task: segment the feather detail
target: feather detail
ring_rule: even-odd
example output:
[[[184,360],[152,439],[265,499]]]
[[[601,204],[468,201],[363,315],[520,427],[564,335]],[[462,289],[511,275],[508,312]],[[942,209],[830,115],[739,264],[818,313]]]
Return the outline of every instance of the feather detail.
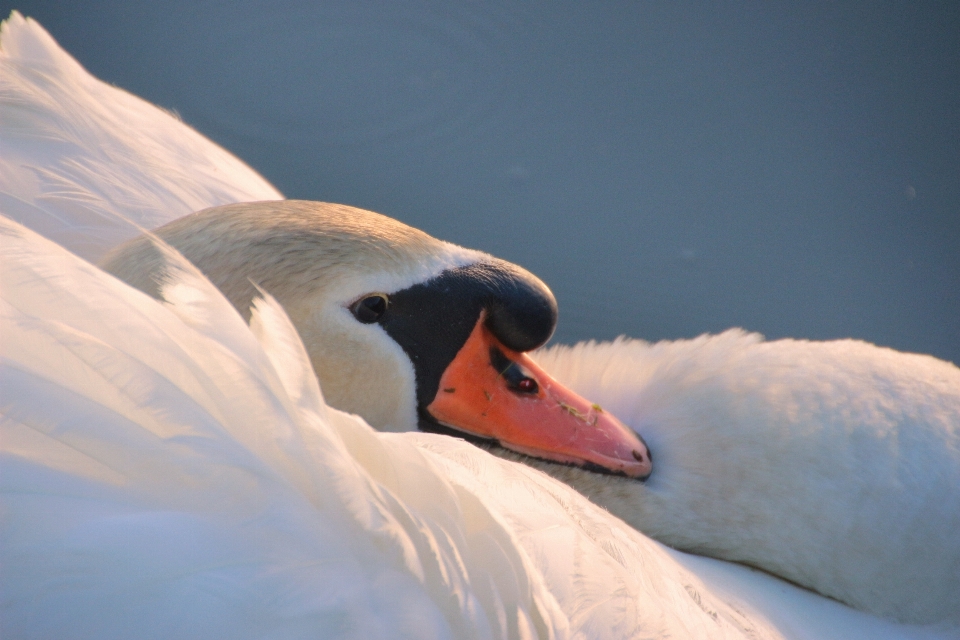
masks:
[[[211,206],[235,202],[282,199],[282,195],[248,166],[168,113],[127,92],[93,78],[57,44],[38,23],[15,12],[0,27],[0,119],[4,124],[0,139],[0,204],[7,216],[73,250],[83,258],[96,262],[109,248],[191,212]]]

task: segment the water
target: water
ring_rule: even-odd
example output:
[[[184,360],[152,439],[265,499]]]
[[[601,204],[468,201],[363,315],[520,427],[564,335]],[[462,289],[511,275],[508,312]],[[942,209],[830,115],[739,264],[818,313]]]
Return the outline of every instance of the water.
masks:
[[[169,109],[259,170],[289,197],[343,202],[385,213],[453,242],[485,250],[528,267],[551,285],[560,303],[559,341],[627,335],[649,339],[688,337],[740,325],[770,337],[854,338],[960,361],[960,5],[747,4],[718,8],[695,3],[346,2],[134,3],[113,2],[1,4],[35,17],[91,72]]]

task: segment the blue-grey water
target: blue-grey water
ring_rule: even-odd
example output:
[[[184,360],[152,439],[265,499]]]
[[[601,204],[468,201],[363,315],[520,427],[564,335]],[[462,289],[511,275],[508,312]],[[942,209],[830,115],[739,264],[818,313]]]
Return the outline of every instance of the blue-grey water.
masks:
[[[489,2],[47,2],[2,0],[3,14],[15,7],[36,18],[92,73],[169,109],[253,166],[289,197],[343,202],[391,215],[449,241],[485,250],[528,267],[553,287],[561,307],[558,341],[626,335],[650,339],[686,337],[739,325],[769,336],[820,339],[851,337],[960,362],[960,2],[883,3]]]

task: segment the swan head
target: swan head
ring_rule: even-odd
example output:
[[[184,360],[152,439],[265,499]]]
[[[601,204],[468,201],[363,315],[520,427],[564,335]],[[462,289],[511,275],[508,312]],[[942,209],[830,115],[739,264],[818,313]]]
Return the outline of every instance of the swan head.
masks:
[[[336,408],[358,414],[378,430],[421,430],[455,434],[552,462],[643,479],[650,474],[650,456],[642,439],[615,418],[557,383],[526,354],[548,341],[557,323],[557,304],[547,285],[526,270],[486,254],[445,243],[389,217],[343,205],[302,201],[271,201],[227,205],[196,212],[153,232],[188,258],[216,285],[247,320],[259,286],[282,303],[303,340],[327,401]],[[151,240],[142,236],[115,248],[102,262],[103,269],[155,297],[161,297],[165,262]]]

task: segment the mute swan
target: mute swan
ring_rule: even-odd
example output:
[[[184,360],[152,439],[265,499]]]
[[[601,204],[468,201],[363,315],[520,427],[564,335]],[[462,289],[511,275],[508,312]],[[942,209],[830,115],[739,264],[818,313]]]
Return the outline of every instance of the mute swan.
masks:
[[[74,65],[74,67],[68,67],[65,72],[70,73],[79,74],[87,79],[82,82],[96,83],[96,81],[86,75],[68,56],[58,49],[49,37],[35,24],[25,23],[21,18],[19,23],[15,22],[16,15],[10,20],[23,31],[17,32],[18,36],[23,40],[15,41],[11,38],[10,23],[6,24],[3,42],[4,54],[9,54],[10,48],[8,48],[11,42],[15,42],[22,45],[20,51],[33,51],[34,53],[38,52],[42,55],[37,56],[28,64],[37,64],[41,67],[44,66],[36,61],[38,57],[41,62],[45,61],[51,65],[64,64],[64,60],[68,61]],[[860,616],[848,610],[844,613],[836,614],[836,611],[843,609],[833,604],[838,608],[834,610],[835,618],[845,619],[848,626],[847,631],[857,627],[864,628],[869,628],[876,633],[872,634],[878,636],[885,633],[890,635],[890,637],[905,637],[912,634],[926,635],[926,631],[914,629],[909,629],[892,625],[886,625],[875,619],[871,619],[864,616]],[[14,205],[13,214],[20,214],[21,219],[25,217],[30,221],[31,214],[34,217],[33,222],[37,217],[41,217],[45,214],[43,208],[51,204],[50,195],[39,195],[34,194],[23,198],[18,198]],[[804,612],[799,614],[801,618],[809,618],[808,611],[815,610],[822,615],[825,620],[831,616],[822,613],[826,610],[823,608],[831,603],[825,603],[817,602],[816,605],[811,605],[812,609],[803,606],[803,594],[792,593],[784,602],[793,603],[798,612]],[[122,198],[111,201],[109,197],[105,197],[103,193],[98,193],[97,197],[89,199],[92,202],[97,202],[97,204],[90,206],[90,210],[99,212],[104,210],[109,214],[109,207],[102,209],[98,209],[99,205],[98,201],[101,200],[105,202],[121,203],[119,206],[115,205],[119,209],[127,207],[135,212],[138,208],[135,200],[125,199]],[[807,627],[801,622],[799,631],[795,628],[789,630],[794,637],[811,637],[810,634],[813,633],[814,637],[818,636],[822,637],[826,635],[822,630],[810,632],[810,625],[816,626],[815,622],[806,621]],[[450,440],[434,440],[418,440],[417,442],[430,449],[431,447],[435,449],[441,449],[455,446],[454,442]],[[638,567],[642,567],[639,571],[638,576],[646,580],[650,577],[646,572],[646,564],[644,560],[632,555],[630,566],[632,570],[637,571]],[[931,636],[940,635],[947,637],[955,632],[952,627],[944,627],[939,631],[930,631]],[[659,601],[656,606],[666,606],[664,616],[670,617],[677,612],[673,604],[665,604]],[[105,87],[102,85],[96,85],[94,89],[104,92],[108,94],[112,92],[118,95],[127,95],[115,89]],[[112,224],[116,223],[117,226],[123,227],[123,218],[126,211],[120,211],[120,215],[115,218],[111,218],[108,222]],[[51,171],[46,175],[40,177],[44,178],[48,178],[52,175],[59,177],[63,177],[63,172]],[[464,450],[458,449],[456,454],[462,458],[469,458],[475,454],[465,454]],[[59,232],[55,225],[50,225],[46,232],[56,235]],[[720,619],[727,620],[730,611],[724,608],[719,617]],[[712,605],[707,605],[706,610],[715,614],[723,608],[717,607],[711,609]],[[517,518],[520,512],[506,510],[509,518]],[[33,185],[39,184],[44,187],[50,183],[40,179],[34,181]],[[58,203],[53,203],[62,205],[64,201],[71,201],[70,195],[77,195],[75,194],[68,194]],[[8,195],[17,192],[6,185],[3,186]],[[125,229],[123,232],[129,237],[134,235],[134,231]],[[611,539],[619,539],[616,535],[612,538],[599,538],[607,541],[602,544],[609,544]],[[163,172],[163,168],[158,168],[152,165],[149,170]],[[181,208],[179,213],[173,212],[172,217],[176,217],[181,214],[186,212]],[[840,633],[835,630],[842,628],[843,624],[838,624],[834,626],[834,633]],[[140,181],[146,185],[151,185],[148,175],[146,179]],[[780,631],[787,634],[787,628],[791,625],[786,625],[786,627],[781,626]],[[628,482],[632,485],[640,486],[634,481],[620,480],[625,483]],[[52,70],[49,66],[43,70],[48,75]],[[202,158],[207,151],[202,149],[198,154]],[[481,464],[474,462],[468,462],[466,466],[476,465]],[[785,585],[781,585],[776,589],[790,589]],[[11,59],[3,60],[4,64],[13,62]],[[202,142],[212,148],[215,147],[208,142],[204,141]],[[711,619],[717,620],[718,615],[710,615]],[[656,575],[660,569],[652,569],[653,574]],[[82,179],[73,186],[83,185]],[[24,64],[24,60],[17,60],[17,64]],[[656,478],[656,474],[651,480],[651,487]],[[680,561],[689,562],[694,562],[688,558]],[[9,175],[4,172],[0,176],[1,181],[5,175]],[[50,86],[57,86],[57,82],[51,82]],[[136,100],[129,96],[125,96],[127,100]],[[223,192],[228,192],[230,187],[225,187]],[[56,206],[50,206],[49,209],[56,210]],[[739,602],[738,607],[744,607],[743,603]],[[674,558],[683,558],[683,556],[675,555]],[[210,310],[205,308],[204,312],[208,314]],[[758,592],[754,590],[754,597],[756,598]],[[205,204],[215,204],[218,202],[214,201]],[[698,614],[694,613],[692,619],[695,619]],[[757,634],[761,633],[754,629],[753,633]],[[140,103],[140,109],[144,108],[143,103]],[[770,583],[766,583],[765,587],[769,588]],[[566,600],[565,603],[570,605],[570,600]],[[22,185],[14,185],[14,189],[21,186]],[[87,234],[91,236],[96,236],[96,233],[91,234]],[[4,158],[0,158],[0,162],[4,162]],[[162,187],[156,191],[164,191]],[[618,550],[614,555],[621,554]],[[44,167],[44,164],[34,166]],[[764,616],[760,616],[756,619],[762,619]],[[700,569],[703,570],[703,565],[700,565]],[[562,502],[567,502],[565,497]],[[62,66],[60,72],[64,72]],[[23,130],[29,131],[29,127]],[[106,335],[112,335],[109,331]],[[712,633],[705,630],[704,633]],[[556,577],[552,572],[550,575]],[[421,439],[427,436],[420,436]],[[488,500],[493,499],[487,496]],[[32,27],[32,31],[27,30]],[[692,593],[688,589],[687,593]],[[681,617],[685,618],[685,613]],[[190,132],[193,136],[197,135]],[[590,636],[598,635],[595,633]],[[78,93],[84,93],[80,90]],[[10,202],[8,199],[4,202]],[[729,579],[726,584],[729,585]],[[594,630],[599,627],[593,627]],[[30,58],[29,54],[26,58]],[[118,332],[122,335],[122,331]],[[57,168],[62,170],[62,167]],[[207,320],[208,325],[210,320]],[[565,608],[564,611],[569,611]],[[771,615],[768,610],[768,615]],[[107,122],[109,127],[109,120]],[[852,620],[856,622],[849,622]],[[483,460],[482,458],[477,460]]]
[[[663,549],[559,483],[525,467],[494,458],[463,442],[440,435],[376,433],[358,418],[326,407],[299,336],[272,299],[258,301],[249,328],[224,298],[188,264],[171,252],[163,306],[32,232],[0,217],[2,360],[0,368],[0,456],[3,502],[0,589],[0,634],[13,638],[405,637],[428,638],[626,638],[630,637],[779,638],[761,618],[752,620],[712,594]]]

